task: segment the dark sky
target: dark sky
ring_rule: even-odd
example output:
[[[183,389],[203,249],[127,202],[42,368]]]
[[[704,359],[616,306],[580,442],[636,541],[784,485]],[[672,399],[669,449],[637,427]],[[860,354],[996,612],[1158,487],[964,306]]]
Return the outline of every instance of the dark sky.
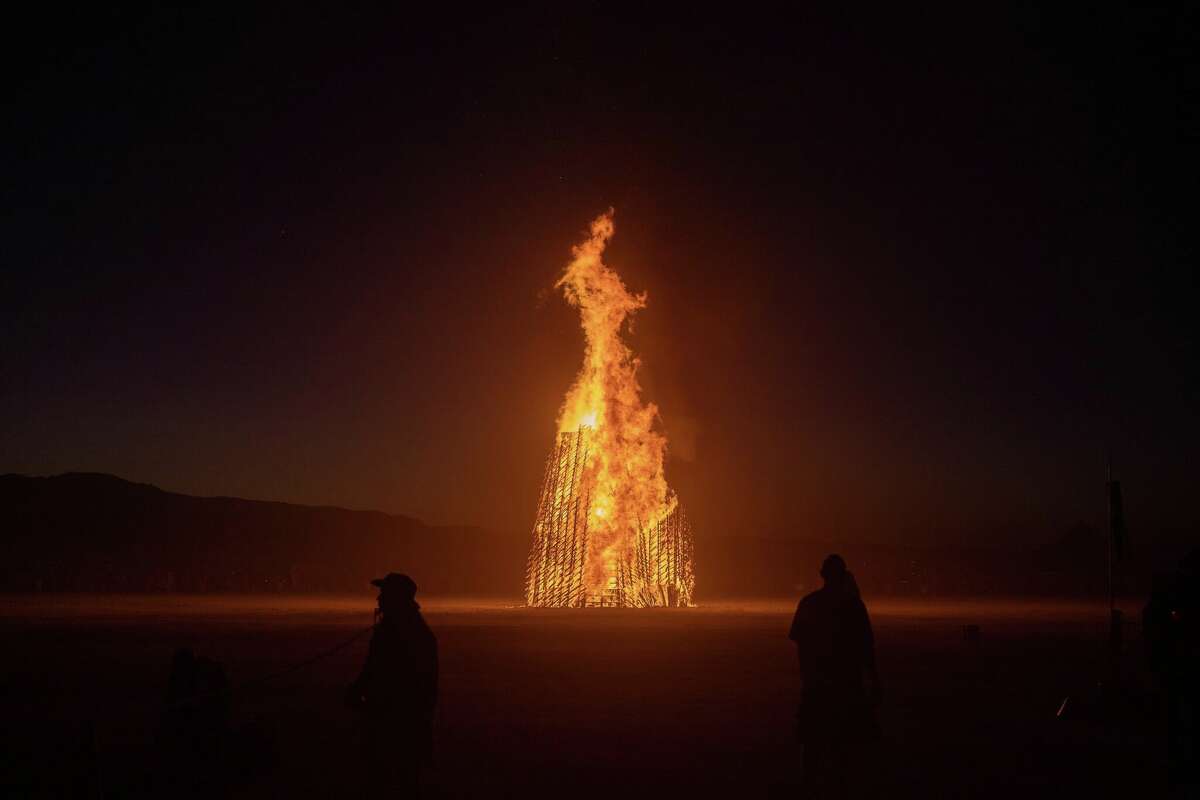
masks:
[[[393,510],[437,522],[528,528],[558,408],[583,355],[576,315],[550,287],[592,217],[615,206],[617,231],[608,261],[650,299],[629,340],[643,358],[646,396],[659,404],[672,449],[667,471],[701,534],[769,532],[801,536],[988,543],[1007,535],[1045,539],[1077,520],[1102,521],[1104,458],[1112,450],[1134,530],[1196,526],[1197,404],[1195,194],[1197,132],[1196,15],[1122,10],[1047,17],[1037,10],[783,16],[774,12],[626,11],[607,4],[478,14],[459,7],[381,17],[287,5],[247,13],[135,11],[14,21],[8,32],[0,363],[0,472],[106,471],[173,490]]]

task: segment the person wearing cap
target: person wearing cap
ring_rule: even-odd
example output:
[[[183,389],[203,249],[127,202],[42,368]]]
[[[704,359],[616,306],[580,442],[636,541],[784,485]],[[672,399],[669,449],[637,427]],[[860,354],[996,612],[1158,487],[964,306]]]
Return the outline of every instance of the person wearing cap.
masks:
[[[369,759],[370,781],[381,788],[403,791],[406,796],[416,796],[421,768],[432,759],[432,724],[437,695],[438,671],[437,641],[421,614],[415,599],[417,584],[407,575],[391,573],[370,583],[379,588],[377,622],[370,641],[367,659],[360,674],[347,691],[346,700],[348,707],[363,712],[366,755]]]
[[[803,781],[809,791],[819,796],[838,796],[846,793],[854,773],[863,771],[854,765],[855,756],[867,742],[879,736],[875,710],[881,693],[875,661],[873,631],[855,580],[841,556],[834,554],[825,558],[820,571],[825,586],[800,600],[788,636],[796,644],[802,681],[801,701],[797,714],[797,734],[803,746]],[[870,692],[866,689],[864,678],[870,681]]]

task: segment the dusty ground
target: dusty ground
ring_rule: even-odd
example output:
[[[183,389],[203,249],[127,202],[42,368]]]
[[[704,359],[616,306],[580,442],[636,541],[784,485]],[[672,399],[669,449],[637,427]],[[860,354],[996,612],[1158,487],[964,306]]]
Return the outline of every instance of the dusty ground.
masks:
[[[536,610],[432,599],[424,607],[440,642],[443,681],[436,733],[437,765],[425,778],[431,797],[795,797],[799,755],[791,728],[799,680],[786,634],[791,604],[764,602],[645,612]],[[875,625],[886,694],[881,714],[886,740],[876,753],[863,753],[862,770],[877,782],[873,797],[1047,797],[1084,792],[1090,797],[1163,796],[1162,761],[1154,725],[1140,712],[1118,724],[1055,718],[1064,696],[1086,697],[1104,665],[1105,609],[1069,604],[898,603],[867,599]],[[172,652],[183,645],[225,663],[234,685],[267,675],[337,644],[371,621],[372,598],[353,598],[7,598],[0,613],[0,633],[8,644],[2,672],[7,724],[4,783],[16,797],[40,787],[58,792],[90,723],[99,770],[94,779],[108,796],[127,795],[143,770]],[[234,795],[335,797],[355,794],[361,771],[354,735],[356,719],[341,707],[342,688],[353,678],[366,650],[364,639],[322,662],[236,695],[235,718],[269,730],[279,751],[279,764]],[[1137,630],[1130,630],[1130,683],[1139,687]],[[980,646],[967,646],[961,631],[966,622],[982,626]]]

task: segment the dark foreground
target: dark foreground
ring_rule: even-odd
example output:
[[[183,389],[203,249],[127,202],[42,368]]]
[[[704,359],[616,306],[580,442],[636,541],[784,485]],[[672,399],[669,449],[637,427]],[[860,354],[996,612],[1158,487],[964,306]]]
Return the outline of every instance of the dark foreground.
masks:
[[[425,777],[429,797],[789,797],[797,795],[799,754],[791,731],[799,678],[786,632],[792,608],[784,603],[753,603],[646,612],[534,610],[432,600],[424,608],[440,640],[442,677],[436,736],[436,767]],[[1135,710],[1120,723],[1055,717],[1065,695],[1086,699],[1104,668],[1105,610],[1096,606],[871,602],[875,626],[885,695],[881,713],[885,742],[861,761],[878,797],[1155,797],[1166,796],[1160,738],[1145,712],[1136,627],[1129,631],[1127,653]],[[57,791],[90,727],[98,766],[94,780],[105,796],[127,796],[144,770],[172,652],[183,645],[224,663],[235,686],[272,673],[335,645],[371,622],[372,598],[132,598],[6,599],[0,621],[6,652],[2,672],[6,725],[3,781],[11,796]],[[278,764],[233,791],[233,796],[355,796],[362,782],[353,715],[341,706],[342,693],[364,658],[365,638],[324,661],[235,695],[234,720],[268,731],[278,750]],[[970,622],[982,627],[977,647],[965,643],[961,627]]]

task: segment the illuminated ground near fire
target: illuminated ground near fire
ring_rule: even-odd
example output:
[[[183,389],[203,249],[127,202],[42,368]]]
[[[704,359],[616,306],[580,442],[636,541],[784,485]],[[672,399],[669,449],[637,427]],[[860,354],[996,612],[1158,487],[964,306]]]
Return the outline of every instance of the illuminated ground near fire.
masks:
[[[793,653],[785,636],[792,603],[766,600],[647,611],[523,609],[512,603],[431,598],[423,605],[441,643],[442,690],[437,723],[437,768],[429,776],[429,797],[454,797],[771,796],[794,796],[798,759],[791,724],[798,686]],[[876,770],[891,796],[1052,796],[1068,786],[1106,796],[1132,790],[1132,780],[1108,765],[1132,758],[1146,764],[1153,782],[1153,740],[1138,728],[1116,737],[1097,726],[1054,718],[1063,695],[1085,692],[1103,664],[1104,609],[1092,604],[867,600],[873,612],[886,693],[882,719],[887,739]],[[135,773],[152,731],[171,653],[185,645],[224,662],[235,685],[271,673],[338,643],[371,620],[372,597],[355,597],[107,597],[9,598],[0,612],[0,634],[23,645],[23,658],[6,661],[3,677],[15,721],[24,723],[12,763],[23,764],[21,751],[54,752],[40,745],[90,719],[110,782]],[[294,796],[339,796],[361,780],[354,744],[355,719],[339,705],[343,688],[362,662],[365,640],[326,660],[236,697],[236,718],[272,729],[280,750],[280,765],[240,793],[246,797],[285,791]],[[983,636],[977,649],[964,643],[961,625],[979,623]]]

